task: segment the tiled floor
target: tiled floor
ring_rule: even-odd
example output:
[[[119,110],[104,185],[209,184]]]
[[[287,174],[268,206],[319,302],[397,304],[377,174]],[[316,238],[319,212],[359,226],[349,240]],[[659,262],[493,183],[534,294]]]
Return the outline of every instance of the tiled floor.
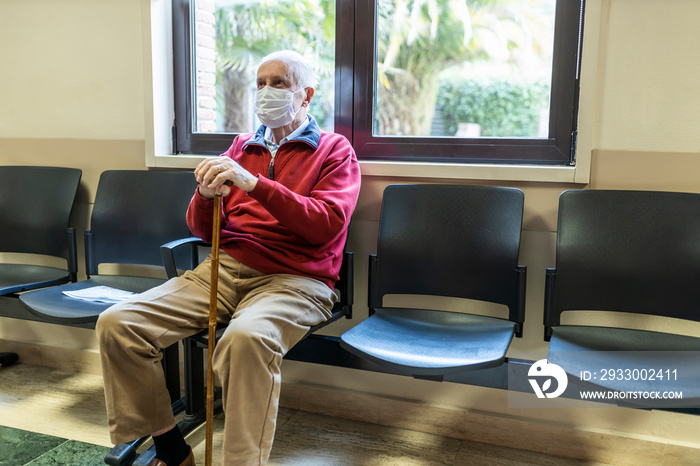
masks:
[[[48,465],[65,465],[69,464],[86,466],[91,465],[104,465],[103,457],[110,451],[109,447],[91,444],[8,427],[0,426],[0,465],[29,465],[33,466]]]
[[[28,365],[19,364],[0,369],[0,466],[41,465],[66,465],[83,466],[104,464],[102,460],[110,448],[100,377]],[[269,465],[330,466],[395,466],[430,465],[479,466],[484,465],[504,466],[509,465],[581,465],[589,463],[454,439],[403,429],[392,428],[287,409],[281,409],[275,441]],[[193,447],[198,464],[204,464],[204,429],[200,428],[187,438]],[[223,417],[215,417],[214,464],[219,464]]]

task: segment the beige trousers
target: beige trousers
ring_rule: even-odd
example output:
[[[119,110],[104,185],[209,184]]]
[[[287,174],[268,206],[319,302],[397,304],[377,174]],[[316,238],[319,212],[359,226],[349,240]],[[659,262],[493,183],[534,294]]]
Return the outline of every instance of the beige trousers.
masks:
[[[223,402],[225,417],[223,456],[225,465],[258,465],[267,462],[274,437],[281,381],[280,365],[284,356],[306,334],[310,327],[327,320],[337,295],[319,280],[287,274],[267,275],[248,267],[221,251],[218,291],[218,320],[230,324],[214,350],[214,371],[223,388]],[[96,328],[100,346],[107,408],[111,438],[115,444],[129,442],[175,423],[161,365],[162,349],[207,327],[208,319],[211,260],[209,256],[197,268],[133,298],[111,307],[100,316]]]

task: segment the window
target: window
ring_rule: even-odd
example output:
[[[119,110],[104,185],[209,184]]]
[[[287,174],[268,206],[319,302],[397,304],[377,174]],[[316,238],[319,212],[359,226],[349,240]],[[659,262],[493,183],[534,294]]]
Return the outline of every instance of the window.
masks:
[[[312,60],[320,80],[310,112],[324,129],[342,133],[352,142],[361,160],[377,160],[574,165],[578,99],[578,76],[584,0],[329,0],[172,0],[175,70],[176,153],[219,154],[227,149],[235,133],[253,131],[258,125],[253,111],[254,77],[258,62],[267,53],[284,48],[296,49]]]

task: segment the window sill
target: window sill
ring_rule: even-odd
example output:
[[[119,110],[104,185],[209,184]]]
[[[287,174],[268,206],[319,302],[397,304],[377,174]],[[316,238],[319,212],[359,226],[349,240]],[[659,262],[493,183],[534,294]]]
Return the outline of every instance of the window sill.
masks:
[[[576,182],[576,167],[562,166],[483,164],[434,163],[419,162],[360,161],[362,176],[395,177],[464,180],[464,179],[510,181],[549,182],[557,182],[572,183]]]
[[[455,180],[478,180],[577,183],[586,182],[577,178],[577,167],[561,166],[473,164],[409,162],[373,161],[360,161],[362,175],[373,177],[411,178]],[[148,166],[154,168],[193,169],[206,156],[188,155],[162,155],[150,157]]]

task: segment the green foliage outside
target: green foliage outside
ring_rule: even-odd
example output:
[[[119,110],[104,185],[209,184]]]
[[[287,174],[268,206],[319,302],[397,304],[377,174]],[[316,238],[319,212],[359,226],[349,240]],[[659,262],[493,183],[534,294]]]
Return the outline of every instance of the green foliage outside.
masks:
[[[501,63],[516,71],[521,64],[550,64],[546,53],[551,11],[554,0],[378,0],[377,5],[377,40],[376,83],[375,98],[375,135],[430,135],[435,109],[441,109],[445,135],[454,135],[460,122],[480,123],[482,136],[527,137],[537,136],[541,109],[548,107],[549,83],[521,84],[496,78],[475,80],[447,79],[445,75],[456,76],[466,64],[481,72],[477,76],[495,75],[483,72]],[[322,126],[333,127],[335,55],[335,0],[233,0],[222,4],[216,10],[216,38],[218,109],[224,122],[224,132],[239,132],[248,130],[252,104],[250,89],[254,79],[254,71],[261,58],[272,51],[287,48],[299,51],[315,62],[320,81],[310,111]],[[510,75],[499,70],[495,76]]]
[[[481,135],[495,137],[532,137],[538,134],[541,110],[547,109],[549,102],[549,84],[545,82],[521,83],[504,81],[456,80],[451,79],[440,83],[437,100],[443,121],[445,135],[454,135],[457,131],[459,123],[476,123],[481,125]]]
[[[433,132],[434,109],[447,105],[448,115],[456,131],[457,122],[486,123],[482,135],[519,137],[532,137],[538,135],[539,119],[539,93],[510,81],[503,81],[486,86],[473,83],[460,90],[456,82],[448,89],[441,89],[442,76],[454,76],[469,67],[473,76],[518,76],[521,80],[540,73],[551,65],[551,29],[554,0],[378,0],[376,108],[374,134],[379,135],[403,135],[424,136]],[[533,119],[521,115],[524,106],[532,109],[538,115]],[[461,120],[458,105],[468,105],[462,111],[471,113],[469,120]],[[508,134],[513,126],[520,127],[518,131]],[[534,124],[534,133],[524,128]],[[478,111],[475,104],[485,105]],[[467,90],[475,91],[470,97]],[[495,103],[501,97],[503,102]]]

